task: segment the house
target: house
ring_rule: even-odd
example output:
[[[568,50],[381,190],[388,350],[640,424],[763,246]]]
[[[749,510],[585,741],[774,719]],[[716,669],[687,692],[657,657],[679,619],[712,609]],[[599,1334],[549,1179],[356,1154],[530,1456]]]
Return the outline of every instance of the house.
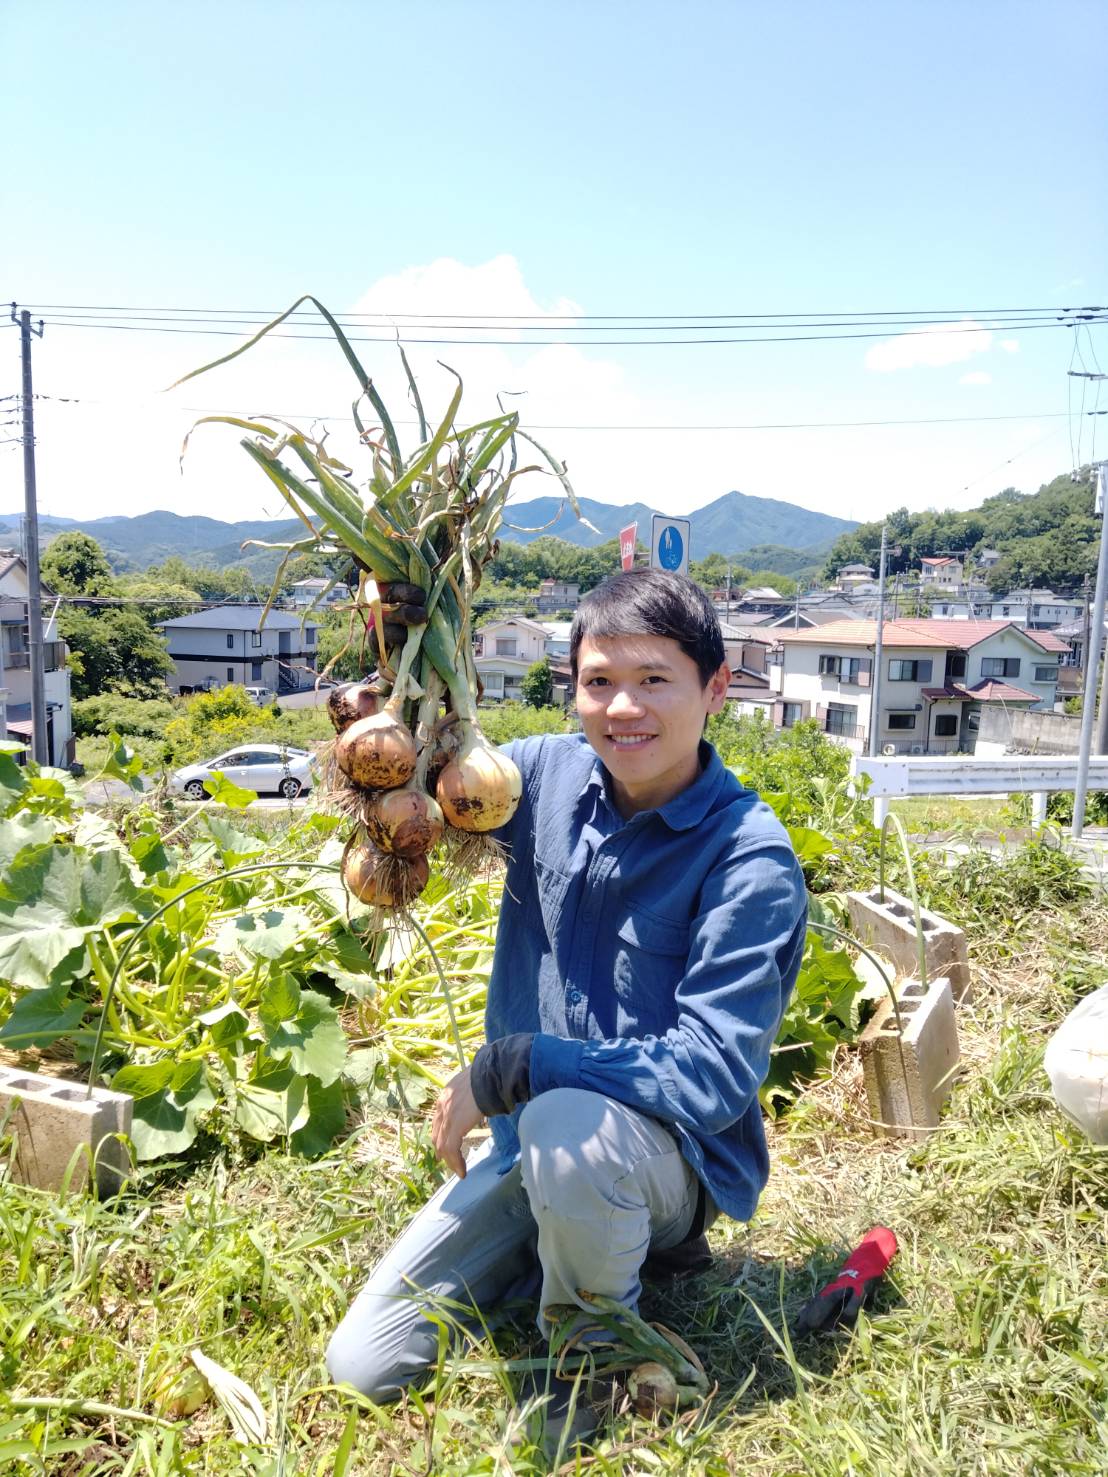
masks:
[[[0,735],[31,746],[33,737],[31,682],[28,630],[28,598],[30,589],[26,564],[21,556],[6,550],[0,552],[0,704],[6,724],[0,722]],[[58,599],[45,585],[39,584],[43,606],[44,684],[48,763],[63,768],[73,762],[75,746],[72,724],[70,681],[65,643],[60,639],[57,624]]]
[[[210,608],[159,623],[166,637],[169,654],[175,665],[166,682],[172,692],[185,693],[236,683],[246,686],[261,685],[281,694],[311,687],[316,680],[317,624],[310,616],[301,617],[285,611],[270,610],[263,623],[264,607],[259,604],[236,604]]]
[[[979,569],[987,572],[996,566],[1002,557],[999,551],[985,548],[978,551],[975,557],[976,564]]]
[[[579,582],[558,580],[551,578],[541,580],[539,590],[532,595],[535,607],[540,614],[551,614],[563,609],[575,610],[580,600],[580,589]]]
[[[851,563],[844,566],[839,570],[835,587],[840,591],[847,592],[861,586],[874,587],[875,572],[872,567],[862,563]]]
[[[961,559],[950,556],[921,557],[920,582],[922,589],[947,589],[960,590],[964,582],[964,567]]]
[[[352,599],[349,586],[341,581],[333,581],[320,577],[309,577],[296,582],[291,586],[291,603],[294,609],[305,610],[312,608],[326,609],[336,604],[348,602]]]
[[[549,631],[546,625],[524,616],[513,616],[488,622],[475,633],[475,664],[484,689],[484,697],[489,700],[520,700],[522,680],[529,668],[546,656]],[[568,633],[565,647],[568,655]]]
[[[883,753],[972,752],[983,707],[994,703],[1005,710],[1054,709],[1059,659],[1066,645],[1051,633],[1027,631],[1010,621],[901,620],[884,622],[877,740]],[[806,718],[816,718],[827,733],[858,753],[868,749],[872,714],[876,621],[834,623],[812,631],[779,631],[770,669],[770,686],[775,692],[774,725],[782,729]]]
[[[1082,600],[1058,596],[1048,589],[1017,589],[992,601],[990,611],[991,619],[1010,619],[1024,624],[1031,629],[1053,629],[1077,620],[1083,613]]]

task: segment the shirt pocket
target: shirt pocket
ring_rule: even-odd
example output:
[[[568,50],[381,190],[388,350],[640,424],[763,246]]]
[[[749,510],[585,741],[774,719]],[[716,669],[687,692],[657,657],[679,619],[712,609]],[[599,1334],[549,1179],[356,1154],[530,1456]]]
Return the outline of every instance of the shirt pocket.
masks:
[[[659,1035],[677,1024],[676,989],[685,972],[690,940],[690,926],[667,920],[642,908],[633,908],[616,925],[617,942],[613,976],[617,1008],[617,1032],[626,1036]]]

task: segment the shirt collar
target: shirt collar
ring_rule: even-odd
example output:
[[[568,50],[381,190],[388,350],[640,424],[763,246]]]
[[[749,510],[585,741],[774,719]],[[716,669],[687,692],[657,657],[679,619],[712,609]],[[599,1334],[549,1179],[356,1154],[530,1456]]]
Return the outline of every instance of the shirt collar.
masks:
[[[728,774],[717,752],[707,741],[702,739],[699,745],[700,772],[692,784],[656,811],[640,812],[640,816],[656,814],[674,831],[688,830],[700,824],[711,809]],[[586,793],[592,791],[604,802],[621,824],[631,824],[619,815],[610,792],[607,772],[597,755],[584,788]]]

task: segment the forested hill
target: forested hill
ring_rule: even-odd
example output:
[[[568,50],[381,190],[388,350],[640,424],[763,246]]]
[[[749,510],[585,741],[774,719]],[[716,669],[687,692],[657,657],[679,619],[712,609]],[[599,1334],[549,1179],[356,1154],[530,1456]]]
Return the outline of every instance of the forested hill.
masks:
[[[991,589],[998,592],[1022,587],[1048,587],[1056,593],[1072,594],[1080,591],[1084,577],[1094,575],[1099,537],[1099,520],[1094,513],[1095,479],[1090,469],[1083,469],[1076,481],[1066,472],[1030,495],[1009,488],[987,499],[975,510],[911,513],[902,508],[888,515],[889,575],[918,567],[921,558],[995,548],[1003,557],[987,578]],[[845,563],[862,562],[878,569],[882,522],[866,523],[837,539],[825,561],[824,577],[830,580]]]

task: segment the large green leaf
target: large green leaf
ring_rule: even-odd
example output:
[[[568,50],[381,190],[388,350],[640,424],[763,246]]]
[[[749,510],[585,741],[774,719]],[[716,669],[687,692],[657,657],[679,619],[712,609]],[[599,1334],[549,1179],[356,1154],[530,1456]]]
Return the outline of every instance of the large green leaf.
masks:
[[[138,1160],[149,1160],[181,1152],[189,1147],[198,1134],[200,1115],[215,1106],[215,1098],[203,1077],[198,1074],[189,1086],[175,1090],[167,1087],[156,1093],[136,1100],[133,1109],[131,1136]]]
[[[21,811],[0,822],[0,868],[5,868],[14,861],[21,852],[35,847],[50,844],[58,828],[51,817],[28,811]]]
[[[6,814],[27,790],[27,778],[22,768],[15,761],[13,755],[17,752],[24,752],[22,746],[6,740],[0,748],[0,807]]]
[[[247,788],[238,786],[219,771],[213,771],[210,776],[203,781],[203,787],[214,801],[233,809],[243,809],[258,799],[257,793]]]
[[[129,749],[117,733],[113,732],[109,735],[109,750],[97,779],[111,778],[126,784],[134,791],[142,792],[144,788],[141,757],[133,750]]]
[[[235,1118],[247,1134],[267,1143],[280,1136],[287,1137],[306,1124],[309,1116],[306,1079],[287,1066],[272,1069],[250,1081],[239,1083],[236,1088]]]
[[[220,1049],[229,1046],[246,1035],[249,1025],[249,1017],[235,1002],[227,1002],[222,1005],[201,1014],[197,1017],[199,1023],[208,1027],[213,1045]]]
[[[47,988],[29,990],[18,999],[0,1030],[0,1041],[15,1050],[46,1046],[76,1030],[89,1005],[87,1001],[69,999],[68,985],[56,984]]]
[[[313,1078],[308,1078],[307,1101],[308,1117],[306,1123],[290,1136],[290,1149],[306,1157],[315,1158],[326,1152],[339,1134],[343,1132],[346,1126],[345,1094],[341,1081],[326,1086]]]
[[[239,829],[220,817],[206,814],[204,820],[208,830],[215,841],[225,866],[232,867],[265,850],[265,844],[259,839]]]
[[[111,1084],[114,1091],[128,1094],[137,1099],[145,1098],[161,1092],[172,1085],[177,1069],[175,1061],[168,1057],[152,1063],[126,1065],[115,1074]]]
[[[301,994],[299,1010],[294,1018],[277,1023],[266,1030],[269,1052],[276,1057],[283,1057],[287,1052],[289,1063],[298,1073],[314,1075],[325,1085],[335,1082],[342,1072],[347,1053],[347,1038],[335,1009],[321,994],[306,989]]]
[[[220,951],[225,954],[235,953],[249,962],[257,959],[276,961],[292,948],[296,941],[310,926],[307,916],[298,909],[270,909],[264,912],[245,914],[228,922],[220,929],[216,942]]]
[[[128,873],[126,861],[116,852],[106,851],[91,855],[77,848],[57,845],[28,853],[5,871],[0,882],[0,976],[24,985],[46,986],[55,967],[90,935],[108,925],[139,917],[141,897]]]
[[[271,975],[263,987],[259,1007],[259,1020],[268,1033],[276,1032],[284,1023],[295,1020],[300,1010],[302,994],[300,987],[294,977],[282,972]]]

